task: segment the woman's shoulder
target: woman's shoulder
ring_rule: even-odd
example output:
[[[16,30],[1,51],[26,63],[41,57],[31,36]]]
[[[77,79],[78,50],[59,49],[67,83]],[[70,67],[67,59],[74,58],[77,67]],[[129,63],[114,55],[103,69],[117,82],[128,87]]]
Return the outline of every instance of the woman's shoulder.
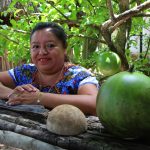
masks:
[[[82,72],[83,74],[83,72],[87,74],[92,75],[92,72],[86,68],[80,65],[76,64],[69,64],[68,67],[68,71],[74,73],[72,74],[77,74]]]
[[[71,64],[73,65],[69,65],[68,70],[65,75],[65,79],[68,79],[64,81],[68,81],[70,83],[80,86],[84,84],[95,84],[98,88],[98,82],[94,74],[88,69],[80,65]]]
[[[22,64],[20,67],[27,69],[36,69],[36,66],[34,64],[30,63],[28,64]]]
[[[9,74],[12,78],[14,81],[17,87],[17,85],[27,84],[31,82],[32,82],[32,78],[35,71],[36,73],[37,67],[36,69],[35,65],[31,64],[23,64],[21,65],[9,70]]]
[[[28,75],[32,76],[33,73],[36,72],[37,69],[35,65],[33,64],[22,64],[22,65],[14,67],[14,68],[9,70],[9,74],[15,76],[30,76]]]
[[[22,72],[27,71],[35,72],[37,69],[35,65],[30,63],[31,64],[23,64],[14,68],[14,70],[19,71],[24,71]]]

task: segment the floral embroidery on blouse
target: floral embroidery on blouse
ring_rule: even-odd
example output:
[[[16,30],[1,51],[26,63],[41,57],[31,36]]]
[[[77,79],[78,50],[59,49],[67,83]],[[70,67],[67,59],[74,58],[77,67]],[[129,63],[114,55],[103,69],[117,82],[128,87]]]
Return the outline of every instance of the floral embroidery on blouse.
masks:
[[[56,93],[59,94],[77,94],[77,91],[80,85],[80,82],[88,78],[89,81],[87,81],[83,84],[90,83],[95,84],[97,87],[98,82],[91,72],[90,72],[86,69],[83,67],[76,65],[70,65],[64,70],[64,74],[63,78],[56,83],[54,87],[48,86],[42,87],[34,82],[34,76],[37,71],[37,69],[35,65],[33,64],[25,64],[23,65],[10,70],[9,71],[10,76],[12,77],[16,85],[17,86],[25,84],[31,84],[37,88],[42,92]],[[90,82],[90,78],[94,78],[94,80],[91,80]]]

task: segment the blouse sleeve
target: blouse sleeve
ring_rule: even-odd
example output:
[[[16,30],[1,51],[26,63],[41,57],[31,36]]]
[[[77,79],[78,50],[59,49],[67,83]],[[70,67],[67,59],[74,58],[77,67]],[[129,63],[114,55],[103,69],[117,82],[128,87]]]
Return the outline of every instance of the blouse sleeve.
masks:
[[[16,86],[26,84],[30,84],[32,81],[32,76],[34,71],[35,73],[35,66],[31,64],[23,64],[25,65],[18,66],[14,68],[9,70],[8,72],[11,77],[13,80]]]
[[[88,76],[88,77],[84,79],[79,83],[79,87],[86,84],[92,84],[96,85],[97,88],[99,88],[99,83],[97,79],[95,78],[97,77],[92,76]]]
[[[72,78],[75,82],[76,83],[76,87],[78,88],[83,85],[88,84],[92,84],[96,85],[97,88],[99,88],[99,83],[95,76],[88,70],[85,68],[81,66],[75,66],[71,68],[70,67],[70,72],[74,73],[73,74],[73,78]]]

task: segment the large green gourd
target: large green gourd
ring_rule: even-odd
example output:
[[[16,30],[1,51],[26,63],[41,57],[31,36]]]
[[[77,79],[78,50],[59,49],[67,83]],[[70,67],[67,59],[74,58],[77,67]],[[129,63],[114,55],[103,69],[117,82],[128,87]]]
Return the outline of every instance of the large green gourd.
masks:
[[[147,76],[139,72],[129,73],[131,72],[120,72],[110,77],[105,81],[100,89],[97,97],[96,108],[97,114],[104,127],[112,133],[120,137],[125,138],[133,138],[146,137],[150,137],[150,78]]]

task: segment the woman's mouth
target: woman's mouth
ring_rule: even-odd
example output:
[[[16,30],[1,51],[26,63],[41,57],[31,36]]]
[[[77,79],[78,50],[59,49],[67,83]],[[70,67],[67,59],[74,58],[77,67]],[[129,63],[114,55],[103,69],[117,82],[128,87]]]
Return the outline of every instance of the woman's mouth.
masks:
[[[41,58],[40,57],[39,62],[43,64],[47,64],[49,61],[49,59],[47,58]]]

